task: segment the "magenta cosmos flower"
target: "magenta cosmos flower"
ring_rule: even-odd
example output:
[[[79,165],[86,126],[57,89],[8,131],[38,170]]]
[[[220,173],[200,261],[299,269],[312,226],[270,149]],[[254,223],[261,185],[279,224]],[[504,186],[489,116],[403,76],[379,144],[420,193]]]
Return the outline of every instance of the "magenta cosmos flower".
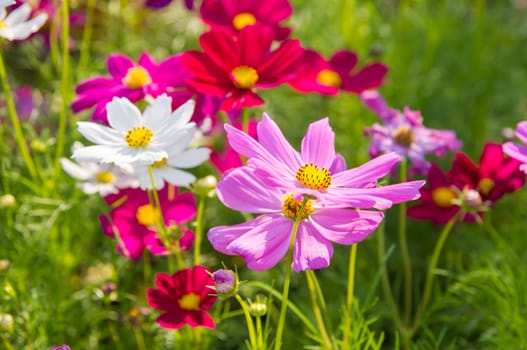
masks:
[[[301,66],[299,67],[297,77],[289,82],[289,85],[299,92],[315,92],[328,95],[335,95],[341,90],[354,93],[359,93],[365,90],[379,87],[388,70],[386,66],[380,63],[374,63],[366,66],[361,69],[357,69],[358,57],[354,52],[344,50],[338,51],[328,60],[324,58],[317,52],[313,50],[305,50]]]
[[[193,327],[201,326],[214,329],[215,325],[213,318],[206,312],[211,309],[217,298],[216,296],[212,295],[213,290],[209,287],[215,285],[208,268],[201,266],[195,266],[191,269],[187,269],[181,270],[171,275],[164,273],[160,273],[156,274],[155,281],[157,288],[149,288],[147,291],[147,298],[149,306],[155,309],[165,311],[157,318],[157,322],[161,327],[171,329],[178,329],[186,325]]]
[[[201,93],[225,98],[220,108],[228,112],[233,110],[261,105],[265,102],[255,93],[255,89],[268,89],[287,81],[293,77],[303,52],[298,40],[289,39],[281,43],[279,47],[272,51],[273,33],[271,29],[261,26],[247,26],[236,35],[223,30],[215,30],[202,34],[199,39],[202,48],[204,52],[190,51],[184,53],[182,63],[191,76],[188,81],[189,85]]]
[[[146,0],[145,6],[151,8],[158,9],[166,7],[171,4],[173,0]],[[184,3],[185,7],[189,10],[193,10],[194,0],[184,0]]]
[[[332,242],[349,245],[360,242],[376,229],[383,217],[382,212],[363,210],[369,208],[386,209],[397,203],[418,198],[418,190],[425,181],[415,181],[376,188],[376,181],[388,173],[401,158],[393,153],[382,156],[356,168],[347,170],[343,158],[334,151],[334,135],[327,118],[312,123],[303,139],[300,153],[293,149],[274,122],[266,114],[258,125],[258,141],[234,127],[226,126],[229,143],[238,152],[248,158],[247,165],[231,170],[217,185],[218,196],[225,205],[235,210],[263,215],[239,225],[214,227],[208,233],[209,240],[215,249],[225,254],[242,256],[251,270],[266,270],[277,264],[288,251],[294,222],[302,205],[303,198],[307,199],[294,244],[292,268],[297,271],[325,268],[329,265],[333,252]]]
[[[204,0],[200,8],[201,19],[213,29],[219,28],[229,30],[234,33],[248,26],[257,25],[262,25],[270,27],[273,31],[275,40],[284,40],[290,35],[290,29],[285,27],[280,27],[280,23],[292,15],[292,8],[288,0],[268,0],[264,1],[258,0]]]
[[[120,254],[134,260],[139,258],[147,247],[153,255],[163,255],[167,253],[165,246],[159,239],[156,226],[160,222],[161,214],[167,227],[177,228],[173,233],[178,236],[181,250],[185,251],[191,248],[195,235],[183,225],[193,219],[196,214],[196,206],[194,198],[190,192],[179,194],[177,188],[165,188],[159,192],[161,212],[150,203],[148,193],[139,189],[125,189],[116,194],[106,196],[105,201],[114,208],[109,213],[110,220],[105,216],[100,217],[101,224],[105,234],[118,240],[117,249]]]
[[[170,56],[159,63],[155,62],[149,54],[143,52],[136,63],[126,56],[119,54],[110,55],[107,60],[107,66],[111,77],[94,77],[80,83],[76,89],[77,96],[72,105],[72,109],[75,113],[96,106],[91,119],[107,124],[106,105],[115,97],[127,97],[133,104],[148,97],[155,98],[165,93],[172,98],[172,108],[175,109],[189,99],[193,93],[186,89],[185,79],[189,76],[181,67],[181,55]]]
[[[382,97],[377,91],[370,90],[362,93],[361,98],[364,104],[374,112],[381,118],[383,125],[375,123],[372,127],[365,130],[365,134],[372,137],[369,148],[369,152],[372,157],[376,157],[380,154],[390,152],[394,152],[403,157],[408,157],[412,165],[411,172],[419,174],[426,174],[431,164],[426,160],[425,155],[430,154],[441,156],[447,152],[459,149],[462,144],[456,137],[455,132],[448,130],[441,130],[426,128],[422,122],[422,117],[419,111],[413,111],[406,107],[402,112],[391,108],[386,104]]]
[[[519,169],[526,173],[527,173],[527,147],[512,142],[508,142],[503,145],[503,150],[506,154],[522,163]],[[527,121],[518,122],[515,134],[520,140],[523,144],[527,144]]]

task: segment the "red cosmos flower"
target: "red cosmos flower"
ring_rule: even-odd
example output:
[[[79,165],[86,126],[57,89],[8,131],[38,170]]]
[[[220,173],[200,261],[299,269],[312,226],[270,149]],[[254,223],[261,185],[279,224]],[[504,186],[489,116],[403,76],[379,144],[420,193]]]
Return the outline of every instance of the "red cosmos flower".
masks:
[[[155,309],[161,310],[165,312],[157,318],[157,322],[161,327],[171,329],[178,329],[182,327],[186,324],[192,327],[200,326],[210,328],[215,328],[215,323],[211,316],[207,313],[212,307],[217,298],[210,293],[214,293],[209,287],[214,286],[214,282],[207,268],[202,266],[195,266],[191,269],[187,269],[181,270],[171,275],[164,273],[158,273],[155,278],[158,289],[150,288],[147,291],[147,298],[149,306]]]
[[[200,8],[201,19],[213,29],[217,28],[230,30],[235,33],[248,26],[257,24],[268,26],[274,31],[274,40],[285,40],[289,35],[291,30],[288,28],[280,27],[279,23],[289,17],[292,13],[292,8],[288,0],[204,0]]]
[[[274,87],[291,79],[295,73],[298,64],[303,53],[298,40],[287,39],[275,50],[271,52],[271,45],[273,41],[273,33],[270,28],[255,25],[243,28],[237,36],[223,30],[215,30],[202,34],[199,39],[203,52],[195,51],[184,52],[182,59],[183,66],[191,75],[187,83],[201,93],[206,94],[225,97],[220,109],[228,112],[232,110],[261,105],[265,102],[254,92],[255,87],[265,89]]]
[[[353,52],[344,50],[337,51],[329,60],[324,59],[319,53],[313,50],[305,50],[301,65],[298,71],[298,75],[288,83],[296,90],[303,92],[317,92],[321,94],[332,95],[336,94],[341,90],[358,94],[365,90],[379,87],[388,70],[386,66],[380,63],[373,63],[366,66],[359,70],[356,68],[358,61],[357,55]]]
[[[525,183],[525,174],[519,170],[520,162],[505,156],[502,150],[502,146],[498,144],[487,143],[481,155],[479,168],[465,153],[457,152],[450,171],[445,174],[437,165],[432,164],[427,176],[427,186],[420,189],[421,197],[418,204],[407,209],[408,216],[417,219],[431,220],[437,224],[444,224],[450,220],[463,208],[465,214],[458,219],[462,221],[478,221],[482,219],[483,212],[488,209],[505,194],[513,192],[521,188]]]

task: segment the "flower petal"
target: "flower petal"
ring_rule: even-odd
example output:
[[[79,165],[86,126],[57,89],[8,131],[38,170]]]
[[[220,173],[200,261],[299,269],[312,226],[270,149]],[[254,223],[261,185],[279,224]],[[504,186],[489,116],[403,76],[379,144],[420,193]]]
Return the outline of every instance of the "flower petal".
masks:
[[[119,131],[125,132],[134,127],[143,125],[141,114],[138,108],[133,104],[126,98],[120,98],[114,97],[112,101],[106,105],[108,122],[111,127]]]
[[[363,187],[367,185],[375,184],[376,180],[388,174],[395,164],[401,160],[400,156],[393,152],[391,152],[375,158],[358,167],[341,172],[333,175],[332,179],[335,186],[353,187]]]
[[[293,250],[293,254],[292,269],[298,272],[308,270],[322,269],[328,267],[333,253],[333,248],[331,242],[330,242],[319,234],[316,228],[308,221],[303,221],[299,226]]]
[[[328,118],[324,118],[316,122],[310,124],[306,134],[302,141],[302,159],[307,163],[312,163],[320,167],[328,169],[333,163],[335,156],[335,152],[334,145],[335,135],[330,126]]]
[[[190,168],[195,167],[204,162],[208,159],[211,152],[210,148],[202,147],[201,148],[189,149],[178,155],[171,157],[170,151],[169,149],[169,153],[168,164],[175,166],[179,168]]]
[[[90,141],[96,144],[101,145],[126,145],[124,135],[113,129],[97,123],[89,122],[77,122],[78,130],[82,135]]]

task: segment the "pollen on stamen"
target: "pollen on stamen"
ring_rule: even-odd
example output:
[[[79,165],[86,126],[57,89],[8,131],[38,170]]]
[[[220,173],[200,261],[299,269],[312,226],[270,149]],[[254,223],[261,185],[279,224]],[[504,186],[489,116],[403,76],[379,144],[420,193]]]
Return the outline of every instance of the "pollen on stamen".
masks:
[[[406,127],[400,127],[394,132],[393,137],[396,143],[404,147],[409,148],[415,140],[415,136],[410,128]]]
[[[303,200],[295,200],[292,193],[288,193],[290,194],[285,195],[283,199],[282,212],[284,216],[289,218],[295,220],[302,206]],[[308,200],[303,210],[301,218],[306,220],[313,211],[314,211],[313,206],[313,200]]]
[[[127,73],[121,82],[129,88],[134,89],[140,88],[153,82],[150,75],[146,69],[140,66],[135,66],[137,67],[132,67],[128,69]]]
[[[330,186],[332,182],[332,178],[330,173],[328,169],[324,168],[321,168],[311,163],[304,165],[298,169],[296,175],[296,179],[304,186],[311,189],[318,190],[326,190]]]
[[[147,147],[153,135],[152,129],[142,126],[139,127],[136,127],[127,131],[125,139],[129,147],[136,148]]]

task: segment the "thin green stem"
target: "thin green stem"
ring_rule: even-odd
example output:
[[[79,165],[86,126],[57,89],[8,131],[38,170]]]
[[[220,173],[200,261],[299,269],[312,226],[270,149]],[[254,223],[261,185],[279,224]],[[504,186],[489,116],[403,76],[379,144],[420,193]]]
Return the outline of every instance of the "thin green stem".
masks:
[[[274,350],[280,350],[282,345],[282,338],[285,324],[285,320],[287,309],[288,300],[290,283],[291,279],[292,266],[292,256],[293,248],[296,237],[301,219],[305,208],[308,201],[308,199],[304,197],[300,208],[298,212],[293,225],[289,247],[289,249],[286,255],[285,264],[286,271],[285,273],[283,290],[281,303],[281,307],[277,329],[275,345]]]
[[[415,316],[412,328],[411,329],[411,336],[415,333],[421,324],[424,313],[428,304],[435,275],[435,271],[444,245],[457,220],[458,220],[458,215],[455,215],[444,227],[440,234],[439,238],[436,242],[430,261],[429,266],[426,277],[422,298]]]
[[[412,271],[407,239],[407,231],[406,210],[407,206],[406,202],[399,203],[399,211],[398,234],[401,257],[403,266],[404,280],[404,311],[403,313],[406,324],[409,324],[412,310]],[[399,165],[400,176],[399,177],[400,182],[405,182],[407,178],[407,163],[406,158],[403,158]]]
[[[63,156],[65,144],[66,125],[69,114],[69,110],[71,91],[71,73],[70,62],[69,39],[70,35],[69,26],[69,0],[62,0],[62,30],[61,37],[62,41],[61,88],[62,105],[59,117],[59,122],[57,136],[57,145],[55,159],[55,178],[57,178],[61,172],[60,159]]]
[[[7,350],[15,350],[15,349],[11,343],[5,338],[2,335],[2,338],[4,345]]]
[[[134,327],[134,332],[136,340],[138,350],[146,350],[145,341],[144,343],[144,338],[141,327]]]
[[[249,341],[251,345],[251,349],[257,349],[257,341],[253,320],[246,302],[242,299],[240,295],[236,293],[235,295],[235,299],[237,300],[241,307],[243,311],[246,320],[248,332],[249,334]]]
[[[307,269],[306,273],[306,277],[308,285],[308,288],[313,307],[313,310],[316,322],[318,326],[318,330],[322,338],[324,349],[332,349],[333,347],[332,343],[325,325],[323,313],[319,304],[320,299],[317,295],[316,287],[315,283],[316,277],[313,271]]]
[[[257,348],[260,349],[264,350],[265,348],[263,330],[261,318],[262,317],[258,316],[256,318],[256,324],[257,344]]]
[[[198,201],[198,205],[196,219],[196,224],[194,244],[194,265],[199,265],[200,254],[203,231],[203,217],[205,204],[206,196],[200,195]]]
[[[27,146],[16,109],[7,76],[2,50],[0,48],[0,77],[5,96],[8,115],[14,130],[14,134],[17,145],[22,155],[23,159],[31,177],[35,179],[37,175],[34,163]]]
[[[355,268],[357,251],[357,244],[353,244],[350,250],[350,254],[348,270],[348,281],[346,303],[346,314],[344,322],[343,336],[342,341],[342,350],[347,350],[348,348],[352,317],[352,313],[354,293]]]
[[[91,42],[93,31],[94,13],[96,2],[96,0],[87,0],[86,5],[86,20],[83,32],[79,62],[77,69],[77,79],[79,79],[82,73],[85,69],[87,65],[89,59]]]
[[[377,254],[378,262],[381,267],[381,278],[383,293],[390,309],[392,318],[399,332],[402,328],[402,324],[398,309],[394,299],[393,294],[389,280],[386,266],[385,249],[385,225],[383,220],[379,226],[377,234]]]

